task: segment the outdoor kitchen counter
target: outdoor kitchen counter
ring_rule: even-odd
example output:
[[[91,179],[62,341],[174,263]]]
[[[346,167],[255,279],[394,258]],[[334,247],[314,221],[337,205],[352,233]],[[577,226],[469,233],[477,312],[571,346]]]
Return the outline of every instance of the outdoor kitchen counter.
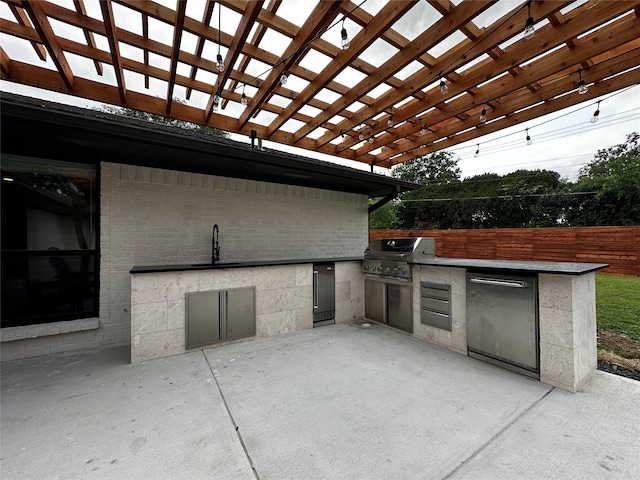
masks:
[[[229,268],[238,268],[293,265],[323,263],[336,263],[343,262],[362,261],[363,257],[355,257],[351,258],[307,259],[272,260],[268,261],[221,262],[213,264],[209,263],[168,265],[134,266],[129,272],[130,274],[153,273],[213,270]]]
[[[436,258],[428,260],[423,260],[411,264],[415,265],[445,267],[471,268],[484,269],[505,270],[538,273],[569,275],[581,275],[600,270],[609,266],[608,264],[590,263],[554,262],[523,261],[505,260],[468,259],[449,258]]]
[[[596,271],[606,268],[607,264],[589,263],[519,261],[477,259],[435,258],[411,262],[413,274],[414,335],[463,354],[468,354],[468,309],[478,307],[474,305],[469,306],[467,294],[467,273],[472,269],[503,274],[511,272],[515,275],[535,276],[537,285],[538,343],[540,381],[575,393],[597,368],[597,350],[595,284]],[[450,329],[444,329],[428,323],[422,324],[422,284],[442,285],[450,287]],[[489,335],[493,326],[484,330]]]
[[[314,285],[316,278],[314,264],[331,262],[335,292],[333,314],[335,323],[348,322],[363,317],[363,292],[362,257],[337,258],[259,261],[231,263],[137,266],[130,269],[131,291],[131,361],[135,363],[185,352],[200,347],[188,338],[189,312],[189,300],[193,300],[194,324],[197,332],[199,316],[204,317],[206,340],[202,345],[217,345],[243,338],[265,337],[313,328],[315,298]]]

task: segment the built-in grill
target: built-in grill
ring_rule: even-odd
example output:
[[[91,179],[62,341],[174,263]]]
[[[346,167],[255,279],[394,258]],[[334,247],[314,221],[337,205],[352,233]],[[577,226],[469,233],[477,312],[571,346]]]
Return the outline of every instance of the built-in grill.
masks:
[[[435,258],[435,239],[426,237],[411,238],[379,239],[372,241],[364,252],[363,271],[365,278],[365,318],[372,320],[412,333],[413,329],[412,287],[410,282],[412,278],[410,263]]]
[[[372,240],[370,244],[364,252],[363,273],[383,277],[389,277],[404,280],[411,280],[411,270],[408,263],[435,258],[435,239],[428,237],[417,237],[415,238],[402,238],[380,239]]]

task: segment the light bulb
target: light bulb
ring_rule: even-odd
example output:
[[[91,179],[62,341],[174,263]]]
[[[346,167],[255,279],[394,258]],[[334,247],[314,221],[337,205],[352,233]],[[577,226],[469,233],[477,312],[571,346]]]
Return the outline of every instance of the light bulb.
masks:
[[[246,106],[248,103],[247,97],[245,93],[246,92],[243,92],[241,98],[241,104]]]
[[[588,88],[586,84],[583,79],[580,79],[578,83],[578,94],[583,95],[587,93],[588,92]]]
[[[420,135],[425,135],[426,132],[424,127],[420,127]]]
[[[288,73],[285,69],[281,74],[280,79],[280,83],[281,85],[285,85],[287,83],[288,79]]]
[[[535,34],[534,21],[533,17],[529,16],[526,21],[525,26],[525,28],[523,34],[524,39],[528,40],[532,38]]]
[[[477,158],[479,155],[479,145],[478,143],[477,149],[474,155],[474,158]]]
[[[225,69],[223,59],[220,53],[218,53],[217,56],[217,62],[216,67],[219,72],[221,72]]]
[[[373,143],[374,142],[374,138],[372,136],[370,137],[369,137],[368,141],[369,143]]]
[[[219,105],[219,101],[216,101],[214,97],[214,101],[212,109],[214,112],[218,111]]]
[[[350,46],[350,41],[346,30],[343,25],[343,27],[341,31],[341,39],[342,48],[347,50]]]
[[[219,92],[215,92],[217,93],[214,96],[214,104],[218,104],[220,102],[221,98]]]
[[[486,114],[486,108],[483,108],[480,115],[479,120],[481,123],[485,123],[487,119]]]
[[[360,130],[358,137],[360,141],[361,139],[361,141],[364,140],[364,136],[362,132]]]
[[[446,95],[448,93],[449,89],[447,85],[446,84],[444,79],[441,79],[440,82],[440,90],[442,94],[442,95]]]
[[[390,115],[387,121],[387,126],[389,127],[393,127],[393,117],[394,116]]]
[[[527,145],[531,145],[532,144],[532,140],[530,136],[528,135],[527,134],[526,141]]]
[[[598,120],[600,112],[598,108],[594,113],[590,121],[592,122],[590,123],[596,123]]]

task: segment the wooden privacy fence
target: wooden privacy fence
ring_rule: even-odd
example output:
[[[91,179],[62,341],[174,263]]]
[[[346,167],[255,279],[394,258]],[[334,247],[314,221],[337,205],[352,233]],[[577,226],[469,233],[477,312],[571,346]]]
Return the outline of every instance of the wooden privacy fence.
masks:
[[[370,238],[434,237],[436,241],[436,255],[440,257],[507,260],[550,261],[596,263],[605,263],[611,265],[602,272],[623,275],[640,276],[640,227],[583,227],[573,228],[488,229],[440,230],[370,230]]]

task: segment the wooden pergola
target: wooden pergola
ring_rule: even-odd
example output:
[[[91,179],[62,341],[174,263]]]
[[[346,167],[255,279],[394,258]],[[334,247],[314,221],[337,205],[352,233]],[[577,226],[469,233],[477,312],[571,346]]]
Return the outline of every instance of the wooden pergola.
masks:
[[[52,1],[3,0],[0,49],[1,79],[171,117],[228,131],[285,144],[378,166],[389,167],[636,84],[640,76],[640,2],[604,0],[534,0],[530,2],[511,0],[347,1],[267,0],[247,1],[177,0],[158,2],[143,0],[80,0]],[[536,26],[531,39],[522,38],[526,23]],[[350,47],[342,48],[343,27]],[[578,94],[581,79],[589,91]],[[217,69],[218,52],[225,68]],[[288,77],[286,84],[280,81],[284,72]],[[449,90],[441,93],[442,82]]]

